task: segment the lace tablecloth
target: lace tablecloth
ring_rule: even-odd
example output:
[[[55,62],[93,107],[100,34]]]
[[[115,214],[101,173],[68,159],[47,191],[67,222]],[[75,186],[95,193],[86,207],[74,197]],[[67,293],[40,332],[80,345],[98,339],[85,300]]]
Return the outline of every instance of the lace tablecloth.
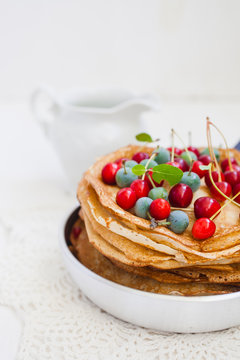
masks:
[[[22,335],[17,360],[64,360],[127,359],[131,360],[150,359],[162,360],[167,359],[192,359],[196,360],[211,359],[221,360],[230,359],[238,359],[240,352],[240,327],[209,334],[182,334],[160,333],[138,327],[119,320],[101,310],[85,297],[71,279],[64,266],[58,246],[58,235],[59,225],[64,215],[73,203],[73,199],[59,190],[54,189],[54,196],[49,196],[53,191],[53,186],[47,184],[30,186],[26,183],[19,196],[20,186],[16,189],[15,197],[17,204],[27,193],[35,201],[28,200],[27,204],[22,204],[20,212],[18,203],[15,209],[8,209],[0,213],[1,233],[6,238],[5,255],[0,258],[1,284],[1,304],[12,307],[23,322]],[[31,190],[38,189],[39,196],[31,194]],[[38,204],[35,198],[39,198]]]
[[[112,360],[116,359],[133,360],[173,360],[177,359],[214,360],[240,359],[240,327],[209,334],[184,334],[160,333],[138,327],[119,320],[102,311],[84,296],[74,283],[65,268],[61,256],[58,245],[58,236],[59,226],[66,212],[76,205],[74,197],[66,194],[60,181],[55,164],[56,160],[50,152],[50,145],[44,142],[44,138],[33,125],[27,110],[12,107],[1,113],[1,118],[5,121],[0,133],[0,153],[1,167],[6,166],[0,178],[0,272],[1,276],[0,287],[0,305],[5,305],[14,310],[22,325],[22,331],[16,360]],[[8,160],[3,156],[6,151],[6,124],[8,124],[13,147],[8,147]],[[20,173],[24,167],[24,174]],[[8,179],[5,175],[8,170]],[[21,114],[21,122],[18,121]]]

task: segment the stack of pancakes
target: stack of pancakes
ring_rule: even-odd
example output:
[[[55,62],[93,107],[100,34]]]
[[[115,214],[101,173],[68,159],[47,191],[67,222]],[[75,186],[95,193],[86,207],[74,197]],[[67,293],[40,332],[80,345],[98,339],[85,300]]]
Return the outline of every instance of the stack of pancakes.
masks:
[[[107,163],[112,162],[122,157],[127,158],[132,158],[133,154],[139,151],[151,153],[153,148],[135,146],[131,145],[101,158],[86,172],[79,185],[77,195],[81,205],[80,215],[84,222],[85,229],[74,243],[76,253],[81,262],[100,275],[124,285],[135,288],[158,293],[171,294],[194,295],[227,293],[240,290],[240,235],[239,208],[233,203],[224,208],[215,221],[217,230],[213,237],[203,241],[194,240],[190,232],[195,218],[193,210],[193,203],[200,196],[211,196],[207,187],[202,183],[200,189],[195,193],[191,205],[186,209],[190,222],[189,226],[183,234],[176,234],[163,225],[150,230],[150,221],[135,216],[132,212],[126,211],[119,207],[116,202],[116,194],[120,188],[104,184],[101,178],[101,170]],[[240,160],[240,154],[235,150],[231,150],[232,154],[236,159]],[[221,158],[226,157],[225,150],[220,150]]]

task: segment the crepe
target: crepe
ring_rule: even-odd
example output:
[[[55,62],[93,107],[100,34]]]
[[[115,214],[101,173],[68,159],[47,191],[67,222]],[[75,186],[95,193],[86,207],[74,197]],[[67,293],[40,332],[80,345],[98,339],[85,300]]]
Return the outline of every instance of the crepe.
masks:
[[[133,154],[139,151],[152,152],[152,148],[135,146],[131,145],[103,157],[98,160],[84,175],[78,186],[77,196],[81,206],[81,214],[84,220],[89,241],[97,252],[98,256],[103,255],[112,264],[114,271],[123,271],[131,276],[138,276],[158,283],[159,291],[168,291],[164,284],[172,285],[181,287],[183,294],[188,294],[192,292],[201,293],[207,289],[211,291],[226,291],[226,289],[211,288],[211,286],[228,286],[227,291],[233,286],[237,288],[240,283],[240,234],[239,209],[233,203],[224,208],[215,220],[217,230],[213,237],[202,241],[198,241],[192,237],[191,231],[195,218],[193,208],[193,203],[198,197],[210,195],[209,191],[202,180],[200,189],[194,193],[193,201],[187,209],[181,209],[188,213],[190,224],[183,234],[176,234],[164,226],[159,226],[154,229],[150,229],[150,221],[135,216],[132,210],[126,211],[119,207],[116,201],[116,194],[120,189],[116,186],[105,185],[101,177],[101,171],[105,164],[116,160],[121,157],[132,158]],[[240,161],[240,154],[235,150],[231,150],[231,155]],[[221,158],[226,157],[226,153],[221,149]],[[193,286],[192,291],[187,285]]]
[[[224,294],[240,290],[237,286],[233,286],[217,284],[204,284],[192,282],[176,284],[177,283],[164,283],[142,275],[138,275],[124,270],[116,266],[108,259],[99,252],[98,252],[94,246],[89,243],[87,232],[84,227],[83,221],[81,224],[83,230],[76,240],[72,235],[70,236],[71,242],[70,249],[82,264],[99,275],[107,279],[127,287],[137,289],[143,291],[171,295],[179,295],[190,296],[203,295]],[[79,225],[79,221],[78,219],[77,225]]]

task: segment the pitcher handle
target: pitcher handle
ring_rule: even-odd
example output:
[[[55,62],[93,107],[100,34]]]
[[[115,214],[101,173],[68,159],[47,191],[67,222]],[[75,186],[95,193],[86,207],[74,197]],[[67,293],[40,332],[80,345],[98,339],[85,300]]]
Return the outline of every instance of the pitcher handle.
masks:
[[[52,89],[46,86],[41,86],[35,90],[32,94],[30,100],[30,104],[31,110],[34,116],[34,117],[40,125],[44,132],[47,137],[48,135],[48,128],[50,123],[54,120],[56,113],[59,108],[58,102],[57,102],[55,93]]]

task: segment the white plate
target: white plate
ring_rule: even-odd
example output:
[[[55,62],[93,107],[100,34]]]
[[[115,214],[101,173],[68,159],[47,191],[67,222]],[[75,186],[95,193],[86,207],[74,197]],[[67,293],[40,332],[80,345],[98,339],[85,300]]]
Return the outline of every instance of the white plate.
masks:
[[[60,230],[60,246],[65,263],[67,269],[78,286],[94,303],[107,312],[122,320],[144,327],[162,331],[177,332],[183,333],[215,331],[238,325],[240,325],[240,292],[236,292],[231,294],[206,296],[185,297],[181,296],[165,295],[150,293],[129,288],[110,281],[102,277],[91,271],[80,263],[72,254],[68,248],[66,240],[70,230],[77,217],[78,209],[76,209],[64,222]]]

